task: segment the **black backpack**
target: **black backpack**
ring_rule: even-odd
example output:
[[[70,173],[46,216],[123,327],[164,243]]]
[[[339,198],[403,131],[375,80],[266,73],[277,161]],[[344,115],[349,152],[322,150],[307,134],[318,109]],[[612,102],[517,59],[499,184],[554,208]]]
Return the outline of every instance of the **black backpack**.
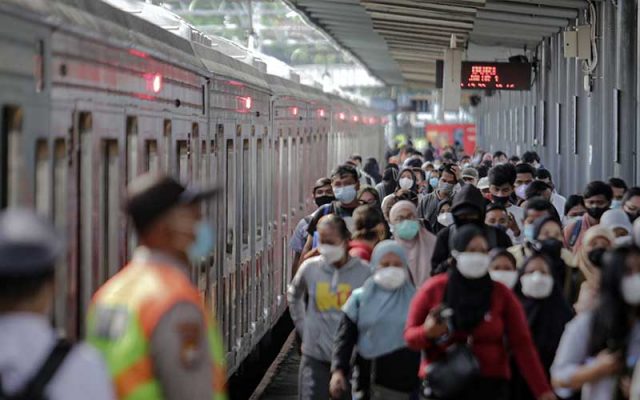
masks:
[[[13,395],[7,395],[4,391],[0,382],[0,400],[48,400],[44,393],[45,389],[71,350],[73,345],[63,339],[59,339],[47,358],[38,371],[27,383],[23,388]]]

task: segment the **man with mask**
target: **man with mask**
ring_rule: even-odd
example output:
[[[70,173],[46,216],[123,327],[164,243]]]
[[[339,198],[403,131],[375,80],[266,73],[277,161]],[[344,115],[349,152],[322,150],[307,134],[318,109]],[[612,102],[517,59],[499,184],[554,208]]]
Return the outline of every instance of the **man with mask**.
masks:
[[[567,225],[564,230],[565,241],[571,249],[575,255],[581,247],[584,234],[593,226],[599,224],[600,218],[610,207],[613,196],[613,192],[611,188],[607,183],[600,181],[592,181],[586,187],[583,194],[584,202],[587,212],[583,217]]]
[[[485,205],[487,203],[479,189],[471,185],[463,185],[459,192],[456,193],[452,202],[451,213],[453,217],[454,223],[438,233],[434,252],[432,258],[432,275],[446,272],[449,267],[451,259],[451,246],[450,239],[460,227],[469,224],[474,224],[481,228],[485,233],[488,240],[490,249],[497,248],[507,248],[511,247],[512,243],[508,235],[503,230],[485,224]]]
[[[640,187],[631,187],[625,194],[623,201],[622,207],[625,212],[629,218],[632,223],[637,219],[640,212]]]
[[[613,177],[609,179],[608,183],[611,188],[613,192],[613,197],[611,205],[611,209],[621,208],[623,199],[625,194],[628,189],[626,182],[622,178]]]
[[[508,159],[507,155],[503,152],[501,151],[497,151],[493,154],[493,157],[492,162],[494,167],[498,165],[501,165],[507,163]]]
[[[526,190],[529,184],[534,181],[535,175],[535,169],[530,165],[525,163],[521,163],[515,167],[516,171],[516,178],[514,183],[516,196],[521,200],[526,200]]]
[[[566,201],[565,197],[557,193],[551,174],[547,169],[541,168],[536,171],[536,179],[545,183],[551,187],[552,192],[550,201],[554,206],[559,215],[564,215]]]
[[[357,196],[360,186],[357,169],[349,165],[345,164],[337,167],[331,174],[331,185],[336,200],[328,204],[322,205],[314,213],[309,223],[307,230],[308,236],[304,247],[301,254],[303,258],[306,254],[317,246],[316,227],[320,218],[326,215],[335,214],[344,219],[350,231],[353,231],[353,224],[352,215],[355,209],[360,205]]]
[[[488,179],[489,177],[491,199],[493,203],[503,206],[509,215],[510,221],[509,225],[511,229],[507,231],[512,242],[519,243],[521,239],[522,220],[524,219],[524,209],[512,204],[510,200],[514,190],[514,183],[516,179],[516,169],[509,163],[495,166],[489,172]]]
[[[523,154],[521,159],[522,163],[528,164],[536,170],[539,168],[541,168],[540,159],[539,155],[534,151],[528,151]]]
[[[438,206],[441,201],[452,198],[454,187],[458,181],[455,171],[448,165],[445,165],[440,168],[440,177],[438,181],[438,184],[434,191],[420,198],[418,206],[418,216],[428,222],[432,228],[436,225],[438,213]]]
[[[146,175],[137,178],[130,184],[125,208],[133,223],[139,242],[130,263],[105,283],[95,294],[88,314],[87,335],[89,342],[102,352],[112,374],[114,386],[119,399],[139,398],[172,400],[183,399],[226,399],[225,353],[218,330],[209,316],[198,290],[190,281],[191,263],[198,263],[211,254],[214,244],[214,234],[201,212],[201,203],[212,198],[216,190],[200,191],[188,189],[172,178],[165,176]]]
[[[310,222],[313,217],[312,213],[299,221],[290,240],[290,248],[294,253],[294,257],[292,265],[292,274],[294,276],[300,263],[300,257],[307,239],[307,230]],[[318,208],[331,203],[335,200],[335,198],[331,184],[331,180],[325,177],[317,180],[313,188],[313,192],[312,194],[314,201]]]

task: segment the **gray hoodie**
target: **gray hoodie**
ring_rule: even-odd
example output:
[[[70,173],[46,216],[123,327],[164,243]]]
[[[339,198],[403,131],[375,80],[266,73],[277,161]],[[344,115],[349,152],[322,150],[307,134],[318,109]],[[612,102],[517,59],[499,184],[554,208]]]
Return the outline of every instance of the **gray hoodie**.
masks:
[[[301,266],[288,288],[288,294],[289,310],[297,331],[302,336],[302,353],[320,361],[330,362],[333,350],[334,339],[342,316],[342,308],[353,291],[361,286],[370,275],[369,267],[358,258],[351,257],[346,264],[339,269],[326,262],[322,255],[306,260]],[[305,306],[305,297],[308,293],[309,302]]]

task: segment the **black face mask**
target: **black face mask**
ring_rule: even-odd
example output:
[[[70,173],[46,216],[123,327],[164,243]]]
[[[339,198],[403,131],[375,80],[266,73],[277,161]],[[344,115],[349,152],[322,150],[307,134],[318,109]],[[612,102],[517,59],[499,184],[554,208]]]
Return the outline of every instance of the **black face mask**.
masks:
[[[587,211],[588,215],[597,220],[600,220],[601,216],[610,208],[608,207],[591,207],[593,208],[588,208]]]
[[[602,248],[597,248],[595,249],[590,251],[587,255],[590,262],[595,266],[599,268],[601,267],[602,261],[603,256],[606,251],[606,249]]]
[[[498,196],[492,195],[492,198],[493,202],[499,205],[506,206],[510,199],[510,196]]]
[[[460,227],[465,225],[472,224],[479,226],[483,225],[479,219],[480,218],[467,217],[461,218],[454,215],[453,218],[454,218],[454,222],[457,227]]]
[[[320,196],[315,198],[314,200],[317,206],[320,207],[326,204],[328,204],[334,201],[335,199],[335,197],[334,196],[326,195],[324,196]]]
[[[535,243],[534,247],[536,251],[545,254],[553,259],[557,259],[561,257],[561,252],[563,247],[563,243],[556,239],[547,239]]]
[[[638,214],[631,214],[627,212],[626,213],[627,215],[631,223],[632,223],[638,218]]]

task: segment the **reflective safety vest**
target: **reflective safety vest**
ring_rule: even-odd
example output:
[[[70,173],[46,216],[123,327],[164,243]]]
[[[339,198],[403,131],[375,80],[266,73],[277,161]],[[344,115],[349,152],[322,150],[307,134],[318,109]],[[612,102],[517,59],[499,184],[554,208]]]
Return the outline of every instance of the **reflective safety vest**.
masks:
[[[160,384],[154,375],[150,352],[150,340],[152,333],[164,314],[178,303],[192,303],[199,308],[207,320],[208,342],[213,368],[212,374],[214,400],[226,400],[226,381],[225,354],[220,335],[211,318],[208,318],[200,294],[183,273],[174,267],[135,261],[128,265],[111,279],[95,294],[88,316],[87,340],[103,353],[119,400],[163,400],[163,396]]]

